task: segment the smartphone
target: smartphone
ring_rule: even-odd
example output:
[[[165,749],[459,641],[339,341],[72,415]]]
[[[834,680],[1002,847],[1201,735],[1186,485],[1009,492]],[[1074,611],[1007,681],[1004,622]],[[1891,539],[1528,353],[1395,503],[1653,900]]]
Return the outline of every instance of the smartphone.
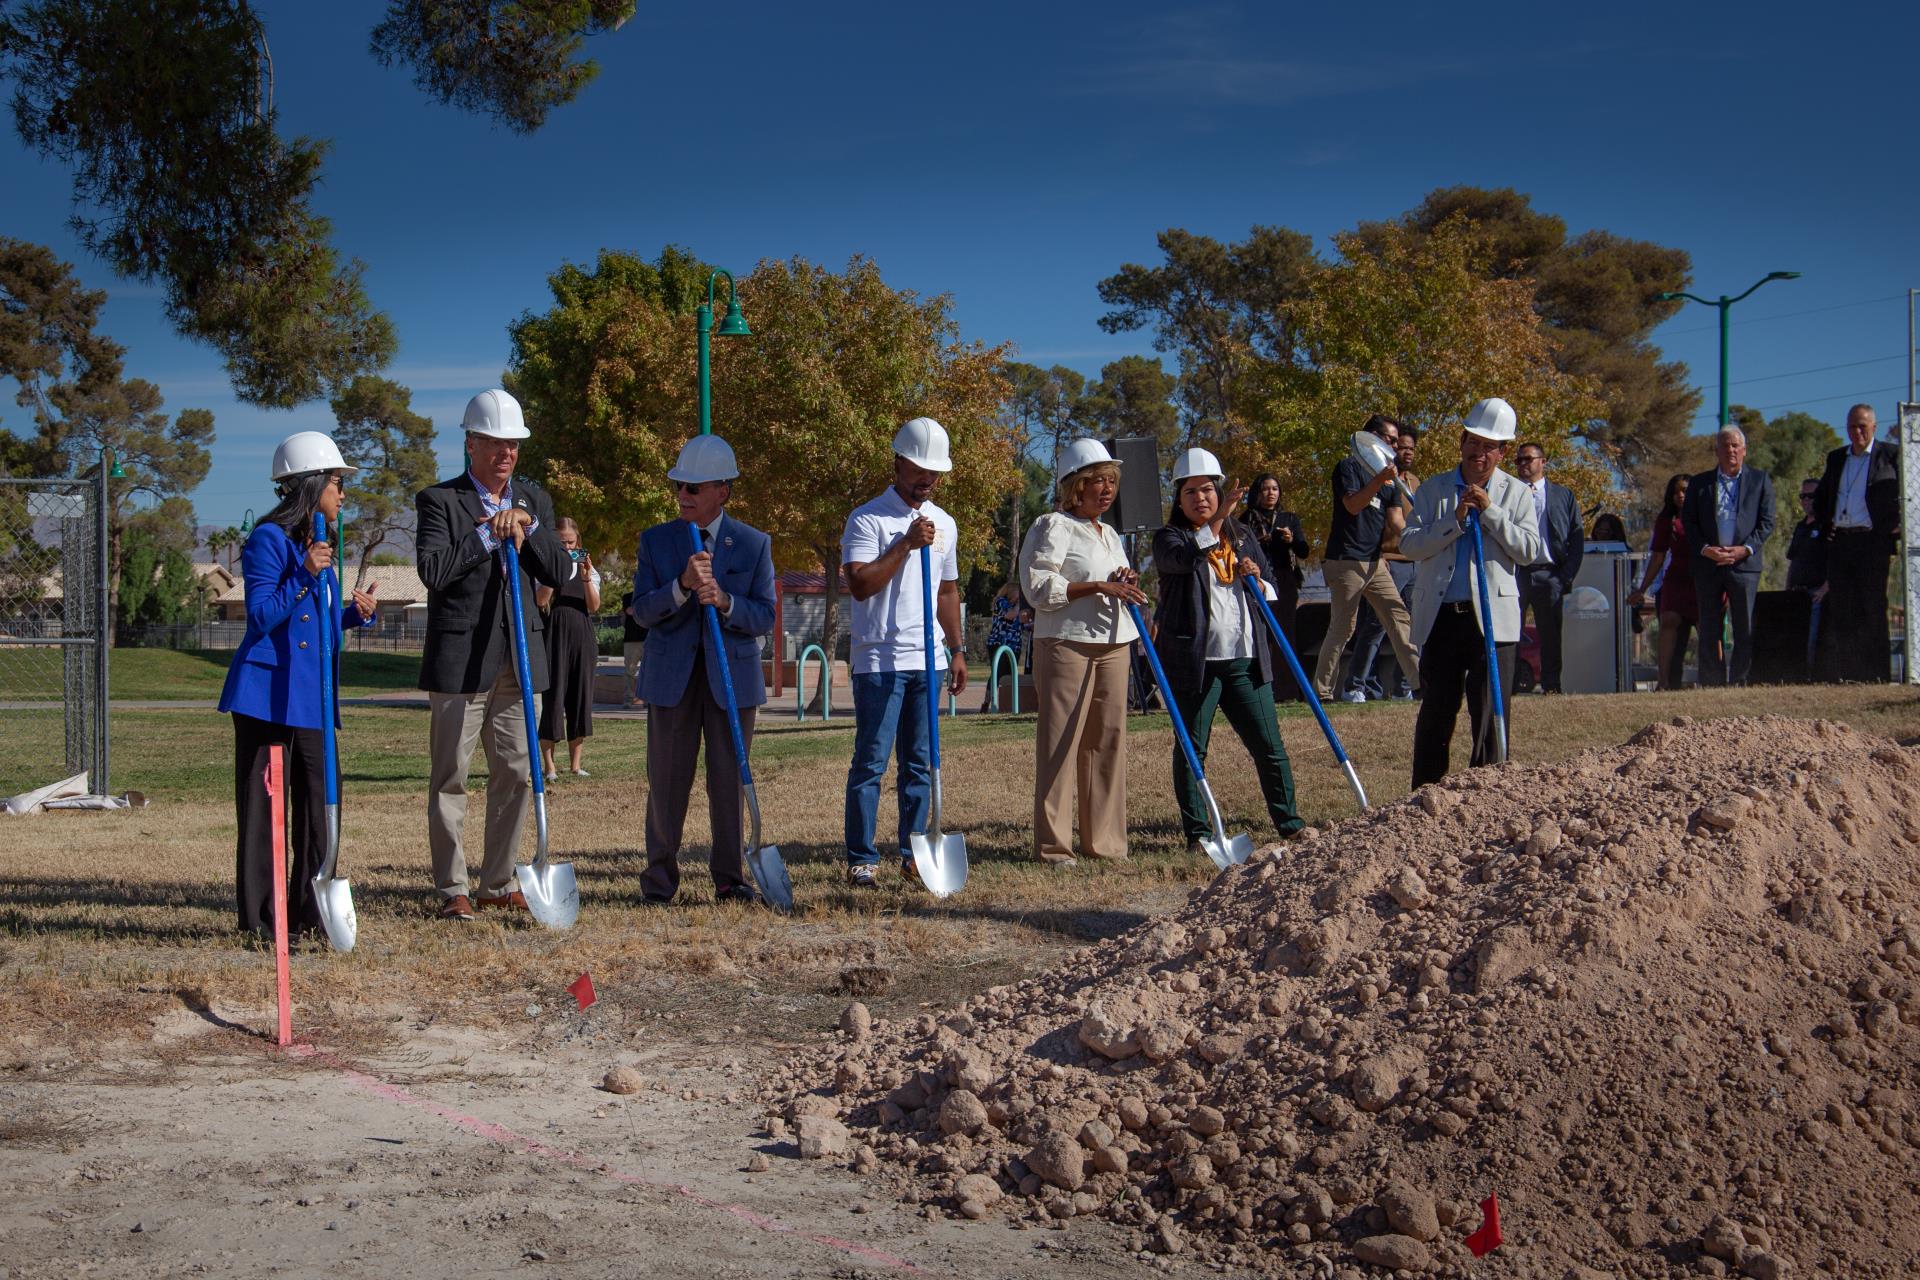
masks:
[[[573,549],[569,551],[570,560],[576,563],[582,560],[585,554],[584,550],[578,549]]]

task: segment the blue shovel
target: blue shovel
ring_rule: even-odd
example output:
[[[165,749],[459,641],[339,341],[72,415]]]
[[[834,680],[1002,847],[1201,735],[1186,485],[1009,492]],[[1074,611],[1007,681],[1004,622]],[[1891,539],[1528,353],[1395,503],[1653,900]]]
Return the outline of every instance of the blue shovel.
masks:
[[[542,760],[531,679],[518,550],[510,537],[502,541],[506,562],[516,663],[530,757],[530,776],[537,832],[536,858],[531,864],[516,866],[516,878],[532,916],[543,926],[555,930],[570,928],[576,921],[580,903],[573,863],[549,862],[549,830]]]
[[[713,650],[713,661],[718,665],[725,697],[733,748],[751,821],[747,860],[760,893],[777,911],[791,911],[793,898],[789,873],[777,846],[760,846],[761,818],[736,696],[717,608],[709,603],[703,606],[707,636]],[[690,524],[695,553],[702,550],[699,526]]]
[[[1213,839],[1200,842],[1217,869],[1224,870],[1231,865],[1244,864],[1250,857],[1253,847],[1250,835],[1243,833],[1230,837],[1226,833],[1222,817],[1186,727],[1146,624],[1138,606],[1129,602],[1127,607],[1136,628],[1164,703],[1169,711],[1176,737],[1189,769],[1203,796],[1212,826]]]
[[[916,872],[923,885],[937,898],[947,897],[964,887],[968,873],[967,855],[963,836],[941,832],[942,790],[940,758],[940,715],[939,700],[941,683],[934,659],[934,602],[930,546],[920,547],[920,565],[923,584],[923,633],[928,705],[927,713],[930,744],[930,803],[924,831],[910,834],[909,842]]]
[[[1368,809],[1367,797],[1356,771],[1328,717],[1313,685],[1305,673],[1289,640],[1278,624],[1262,591],[1253,578],[1242,578],[1247,591],[1276,641],[1297,685],[1301,690],[1346,777],[1361,810]]]
[[[325,796],[325,854],[311,886],[316,906],[331,949],[350,953],[357,941],[357,921],[349,880],[335,875],[340,845],[340,796],[335,717],[335,655],[340,636],[338,578],[332,566],[322,572],[319,585],[317,608],[320,615],[320,648]],[[314,541],[324,545],[328,540],[325,515],[314,513]]]
[[[1491,731],[1496,765],[1506,763],[1508,757],[1506,731],[1503,712],[1503,701],[1493,628],[1483,540],[1479,510],[1469,510],[1467,525],[1472,544],[1475,565],[1478,576],[1478,590],[1485,655],[1488,671],[1488,687],[1492,708]]]

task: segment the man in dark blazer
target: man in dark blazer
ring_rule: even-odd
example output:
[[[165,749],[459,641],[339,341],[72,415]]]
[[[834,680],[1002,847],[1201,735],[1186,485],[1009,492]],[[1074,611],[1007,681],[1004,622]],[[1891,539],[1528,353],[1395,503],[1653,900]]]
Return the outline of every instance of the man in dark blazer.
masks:
[[[416,495],[416,564],[428,594],[427,634],[419,684],[430,696],[429,844],[442,919],[470,920],[475,906],[525,911],[524,897],[513,887],[514,865],[531,803],[531,760],[514,650],[510,597],[502,546],[510,538],[519,551],[531,682],[536,696],[549,684],[542,621],[532,602],[535,582],[558,588],[575,568],[555,532],[552,502],[542,488],[514,472],[521,441],[529,435],[517,400],[498,388],[473,397],[464,416],[468,470]],[[470,898],[462,839],[470,762],[476,742],[484,744],[489,766],[485,847],[478,894]]]
[[[1826,588],[1821,605],[1823,642],[1820,669],[1825,679],[1885,683],[1890,677],[1890,647],[1887,611],[1889,560],[1898,550],[1900,527],[1900,446],[1893,441],[1875,441],[1876,417],[1870,405],[1856,404],[1849,411],[1846,425],[1849,444],[1829,453],[1814,503],[1814,519],[1826,537]]]
[[[639,544],[633,588],[632,615],[649,630],[639,689],[648,709],[647,867],[642,877],[642,893],[648,903],[670,903],[679,888],[679,856],[688,801],[704,741],[708,800],[713,834],[709,863],[718,901],[754,902],[756,895],[744,876],[741,774],[731,737],[721,663],[730,674],[744,739],[750,741],[757,707],[765,702],[759,638],[774,630],[775,596],[770,537],[724,513],[738,469],[731,448],[718,436],[702,435],[687,441],[670,473],[680,516],[644,531]],[[709,603],[718,611],[725,656],[714,652],[704,615]]]
[[[1523,622],[1527,610],[1532,609],[1541,644],[1540,690],[1544,693],[1560,693],[1563,649],[1563,599],[1572,588],[1584,554],[1585,536],[1577,501],[1571,491],[1546,478],[1547,458],[1542,445],[1535,441],[1521,444],[1515,461],[1519,480],[1526,486],[1535,508],[1537,524],[1547,546],[1547,558],[1521,570],[1519,582]]]
[[[1765,473],[1745,466],[1746,439],[1739,427],[1724,425],[1715,436],[1716,468],[1691,478],[1682,504],[1682,521],[1692,553],[1692,569],[1699,604],[1700,634],[1706,641],[1721,636],[1726,616],[1731,612],[1732,644],[1723,666],[1706,660],[1699,665],[1701,685],[1746,684],[1752,661],[1751,631],[1755,599],[1762,565],[1760,550],[1776,523],[1772,482]]]

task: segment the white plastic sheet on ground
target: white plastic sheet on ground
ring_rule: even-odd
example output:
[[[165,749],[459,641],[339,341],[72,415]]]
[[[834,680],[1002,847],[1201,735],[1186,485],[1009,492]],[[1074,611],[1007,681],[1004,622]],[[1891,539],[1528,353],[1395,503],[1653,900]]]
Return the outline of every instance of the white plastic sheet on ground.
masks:
[[[88,789],[89,774],[84,772],[29,792],[0,800],[0,813],[16,816],[27,816],[50,810],[90,809],[95,810],[111,810],[146,807],[146,798],[140,792],[128,792],[119,796],[91,795]]]

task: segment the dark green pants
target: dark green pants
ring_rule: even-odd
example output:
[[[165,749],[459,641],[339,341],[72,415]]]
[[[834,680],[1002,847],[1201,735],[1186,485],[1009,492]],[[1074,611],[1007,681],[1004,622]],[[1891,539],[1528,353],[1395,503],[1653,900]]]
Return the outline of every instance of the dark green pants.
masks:
[[[1197,689],[1174,689],[1175,701],[1204,768],[1215,710],[1222,710],[1252,758],[1271,820],[1283,837],[1301,829],[1305,824],[1296,811],[1294,786],[1288,757],[1279,732],[1271,688],[1257,681],[1254,659],[1206,662],[1202,685]],[[1212,837],[1212,827],[1200,789],[1194,781],[1176,741],[1174,748],[1173,777],[1185,835],[1189,841]]]

